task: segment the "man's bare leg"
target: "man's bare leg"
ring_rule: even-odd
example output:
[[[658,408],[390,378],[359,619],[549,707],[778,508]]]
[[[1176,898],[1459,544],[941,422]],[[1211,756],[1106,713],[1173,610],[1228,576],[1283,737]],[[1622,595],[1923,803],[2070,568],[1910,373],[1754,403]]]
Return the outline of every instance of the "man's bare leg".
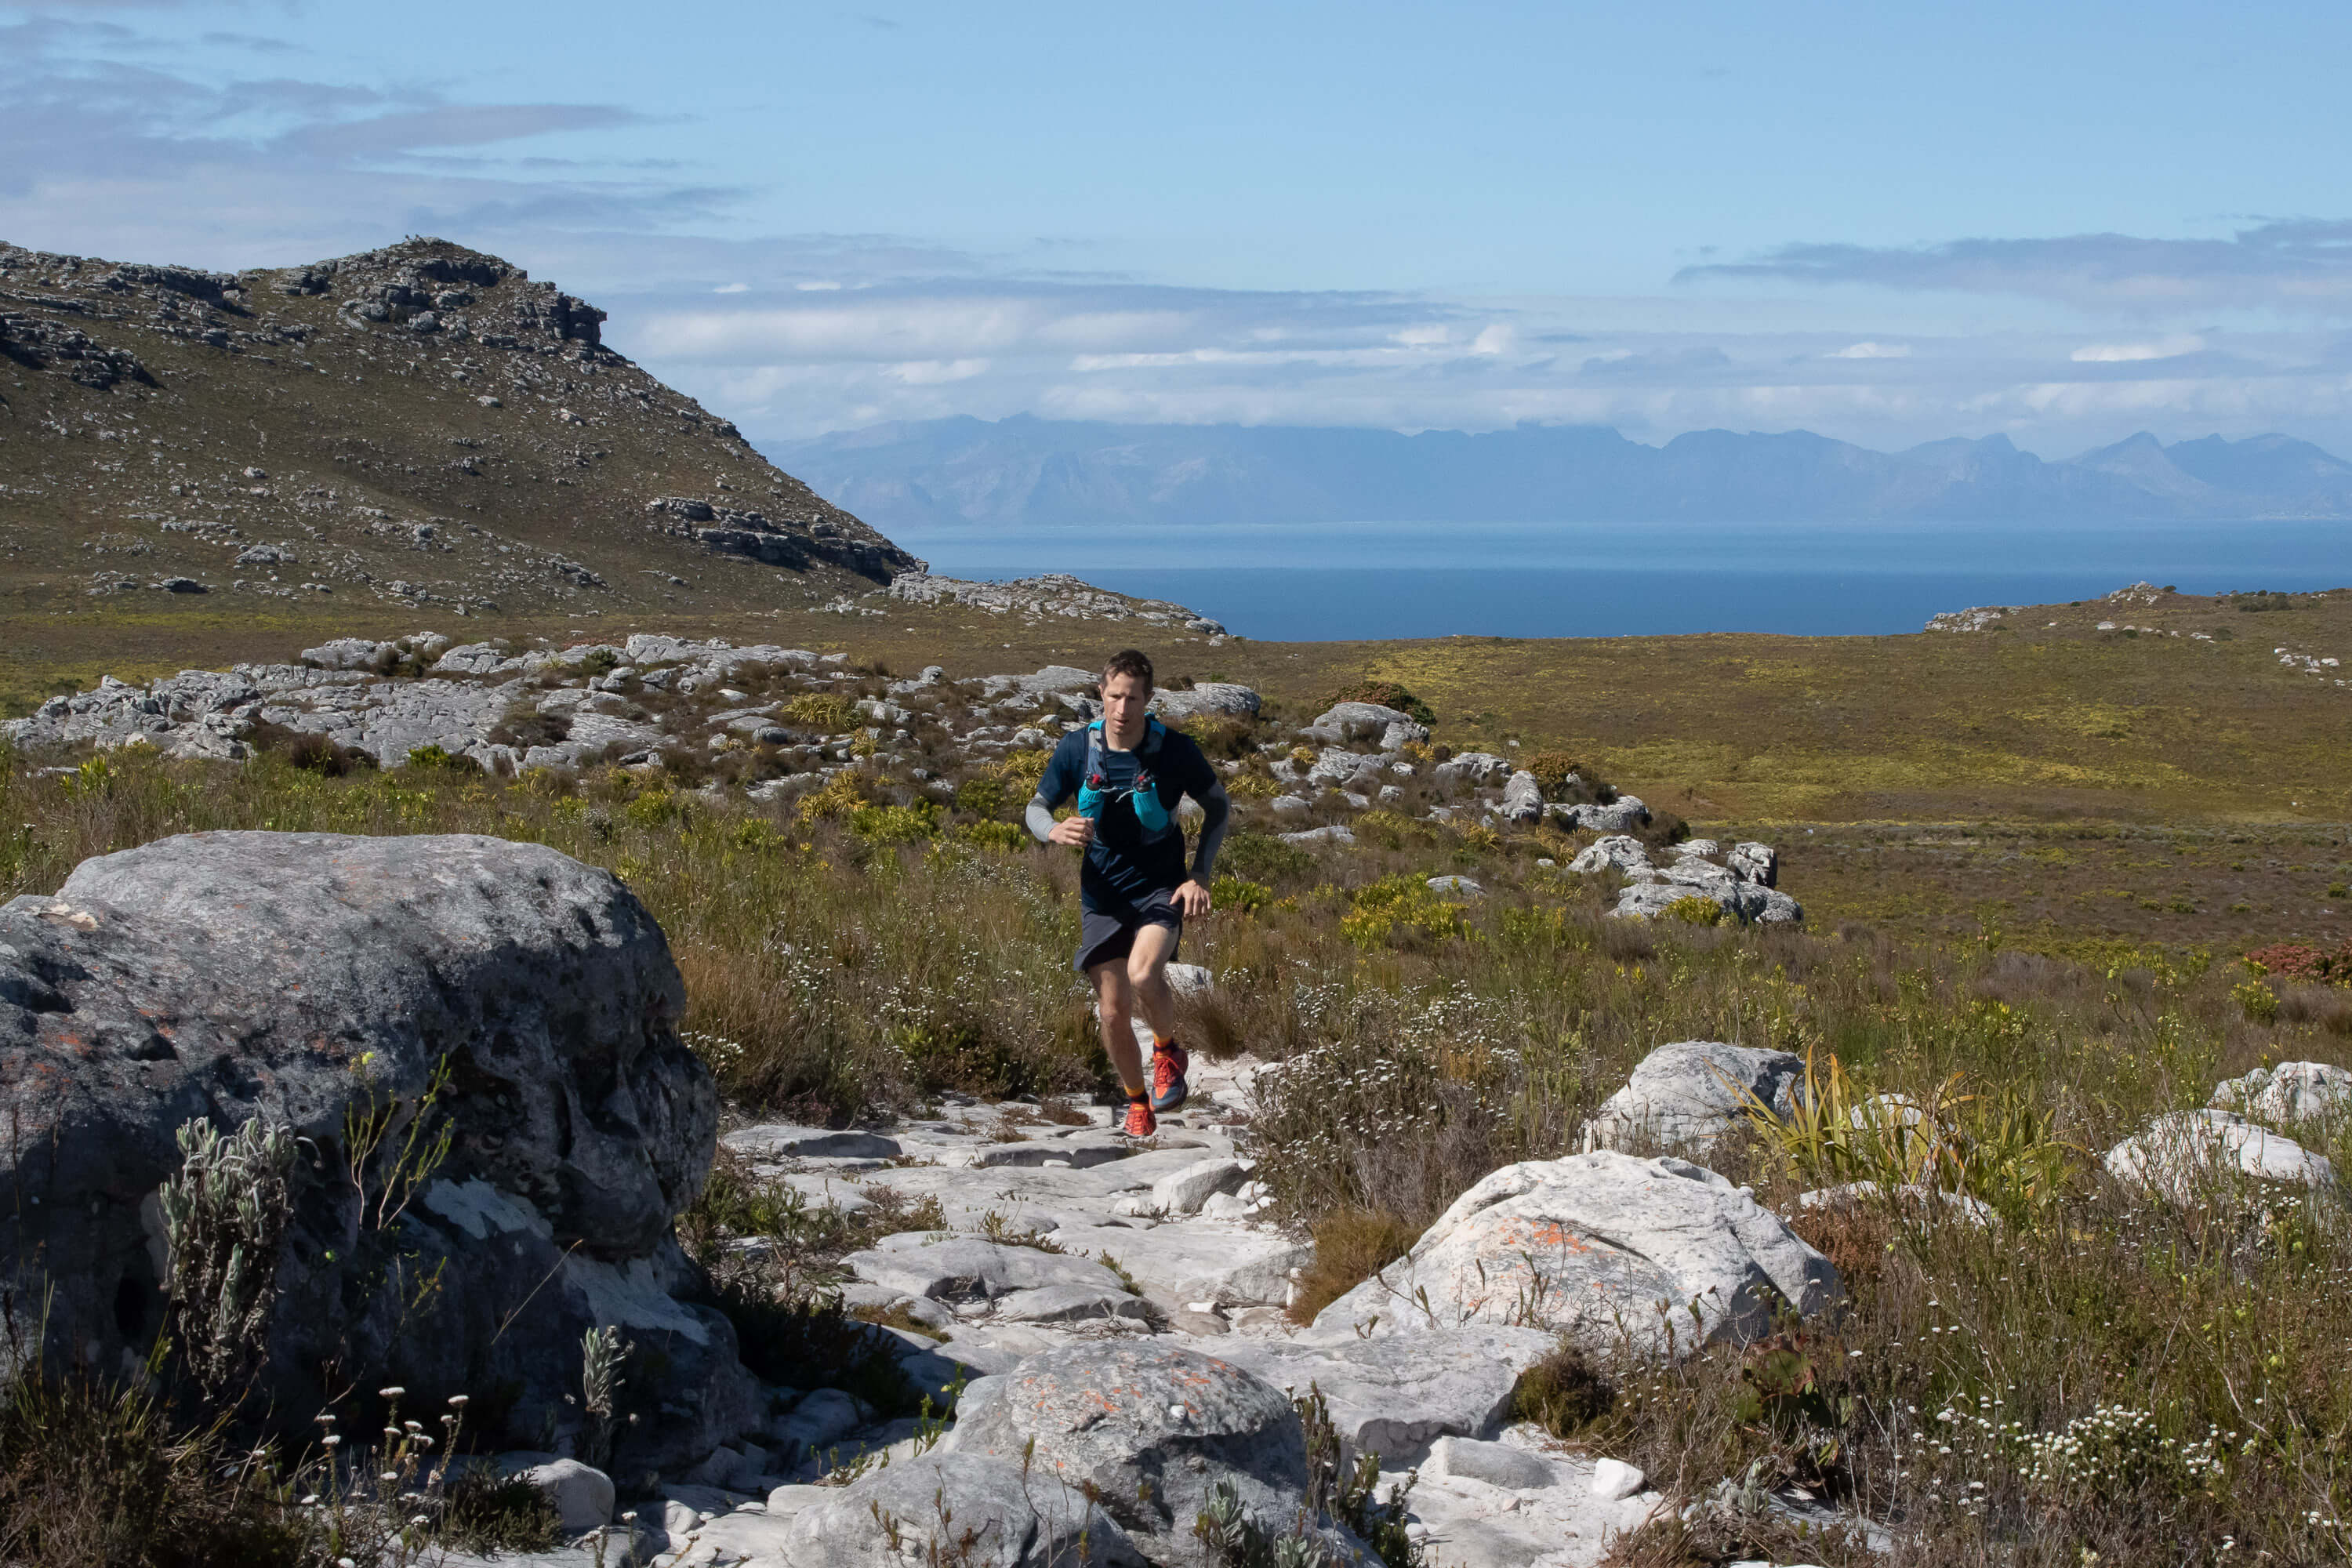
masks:
[[[1177,943],[1179,932],[1164,925],[1146,924],[1138,931],[1126,963],[1126,979],[1149,1024],[1161,1040],[1174,1037],[1176,1019],[1173,992],[1166,979],[1165,967]]]
[[[1131,1096],[1147,1090],[1140,1048],[1134,1036],[1130,1018],[1137,998],[1128,973],[1127,960],[1110,959],[1089,967],[1087,973],[1094,988],[1101,1041],[1125,1090]]]

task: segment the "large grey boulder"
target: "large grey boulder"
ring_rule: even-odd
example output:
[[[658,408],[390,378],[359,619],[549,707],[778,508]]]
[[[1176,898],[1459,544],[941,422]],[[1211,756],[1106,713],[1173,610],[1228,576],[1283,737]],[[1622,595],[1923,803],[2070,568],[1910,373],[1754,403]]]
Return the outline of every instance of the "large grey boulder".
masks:
[[[1497,754],[1472,752],[1460,753],[1434,766],[1433,775],[1442,782],[1481,785],[1502,781],[1517,770],[1509,760]]]
[[[660,927],[618,879],[541,846],[474,837],[373,837],[240,832],[177,837],[82,863],[54,897],[19,897],[0,907],[0,1107],[17,1134],[0,1158],[0,1207],[16,1217],[0,1241],[0,1281],[19,1322],[46,1322],[42,1348],[53,1362],[134,1373],[167,1318],[158,1189],[181,1163],[174,1130],[194,1118],[228,1130],[260,1116],[302,1137],[254,1403],[295,1426],[352,1384],[404,1385],[409,1407],[476,1395],[474,1430],[495,1447],[534,1447],[544,1426],[574,1429],[583,1334],[614,1325],[635,1346],[623,1406],[659,1415],[624,1431],[614,1468],[624,1478],[691,1459],[756,1420],[755,1392],[725,1318],[677,1299],[697,1280],[672,1237],[672,1217],[699,1192],[712,1156],[718,1098],[710,1078],[676,1034],[684,990]],[[423,1114],[428,1149],[447,1131],[446,1158],[395,1179],[382,1151],[352,1180],[353,1123],[389,1115],[388,1152]]]
[[[1727,868],[1741,879],[1769,888],[1776,885],[1780,858],[1772,847],[1757,841],[1742,841],[1736,844],[1727,856]]]
[[[1259,693],[1244,684],[1226,682],[1202,682],[1186,690],[1157,690],[1147,710],[1171,722],[1202,717],[1255,718],[1261,708]]]
[[[962,1446],[952,1455],[936,1453],[890,1465],[859,1479],[829,1500],[801,1507],[784,1531],[782,1559],[798,1568],[870,1568],[882,1563],[951,1563],[969,1568],[1143,1568],[1145,1559],[1100,1504],[1089,1501],[1082,1488],[1034,1465],[1024,1465],[1022,1456],[978,1457]]]
[[[1605,1100],[1585,1130],[1585,1146],[1622,1148],[1639,1143],[1704,1150],[1754,1108],[1762,1107],[1782,1121],[1793,1115],[1803,1089],[1804,1060],[1787,1052],[1695,1039],[1659,1046],[1634,1067],[1626,1085]]]
[[[2294,1060],[2271,1068],[2258,1068],[2217,1086],[2208,1104],[2212,1108],[2235,1112],[2251,1119],[2282,1126],[2330,1119],[2352,1109],[2352,1072],[2336,1065]]]
[[[1649,881],[1633,883],[1621,890],[1617,904],[1608,912],[1613,918],[1652,921],[1666,915],[1681,899],[1699,898],[1716,905],[1734,920],[1744,924],[1794,924],[1803,921],[1802,906],[1790,895],[1772,889],[1729,879],[1720,867],[1705,866],[1714,876],[1695,873],[1690,866],[1676,866]]]
[[[1090,1490],[1140,1550],[1155,1563],[1194,1566],[1206,1563],[1193,1523],[1219,1483],[1231,1485],[1245,1510],[1265,1521],[1286,1523],[1301,1508],[1307,1475],[1302,1426],[1289,1399],[1265,1381],[1224,1361],[1182,1350],[1144,1344],[1105,1342],[1073,1346],[1030,1358],[1007,1374],[980,1380],[968,1389],[960,1408],[950,1468],[978,1456],[1027,1467],[1033,1479]]]
[[[1593,874],[1612,868],[1629,874],[1646,877],[1654,873],[1647,852],[1638,839],[1620,833],[1595,840],[1569,862],[1568,870],[1580,874]]]
[[[2105,1169],[2126,1185],[2149,1190],[2179,1203],[2192,1202],[2210,1189],[2239,1178],[2300,1185],[2335,1194],[2338,1187],[2333,1162],[2284,1135],[2223,1110],[2208,1109],[2159,1115],[2137,1134],[2116,1144],[2104,1158]]]
[[[1302,733],[1333,746],[1373,740],[1383,753],[1398,751],[1407,744],[1427,742],[1430,731],[1407,713],[1384,705],[1353,701],[1338,703],[1321,714]]]
[[[1809,1316],[1828,1307],[1842,1292],[1834,1268],[1748,1194],[1713,1173],[1677,1159],[1640,1159],[1612,1150],[1548,1162],[1526,1162],[1490,1173],[1463,1194],[1402,1258],[1326,1307],[1313,1324],[1318,1337],[1396,1335],[1436,1344],[1468,1323],[1538,1328],[1569,1334],[1601,1351],[1624,1344],[1646,1353],[1685,1353],[1720,1338],[1745,1343],[1771,1331],[1774,1310],[1785,1304]]]

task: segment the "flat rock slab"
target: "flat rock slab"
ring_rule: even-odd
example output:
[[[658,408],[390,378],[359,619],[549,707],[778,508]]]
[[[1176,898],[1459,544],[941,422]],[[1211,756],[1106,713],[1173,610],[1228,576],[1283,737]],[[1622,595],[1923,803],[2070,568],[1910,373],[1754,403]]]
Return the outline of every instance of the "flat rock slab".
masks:
[[[843,1258],[844,1265],[867,1282],[912,1295],[945,1300],[991,1300],[1055,1287],[1075,1287],[1103,1294],[1125,1294],[1117,1276],[1100,1264],[1080,1257],[1052,1254],[1032,1247],[1005,1245],[971,1237],[955,1237],[929,1246],[862,1251]]]
[[[1299,1397],[1317,1388],[1325,1396],[1334,1426],[1354,1451],[1377,1453],[1385,1460],[1412,1462],[1444,1437],[1490,1438],[1508,1422],[1518,1375],[1556,1349],[1556,1336],[1530,1329],[1472,1324],[1444,1335],[1370,1339],[1331,1338],[1316,1344],[1295,1340],[1230,1339],[1217,1342],[1213,1353]]]
[[[1066,1226],[1055,1235],[1061,1245],[1096,1256],[1110,1253],[1150,1297],[1171,1310],[1202,1300],[1223,1306],[1283,1305],[1288,1297],[1291,1270],[1312,1262],[1313,1247],[1271,1230],[1234,1222],[1201,1220],[1145,1229]]]
[[[748,1158],[769,1160],[816,1157],[845,1157],[885,1160],[899,1157],[903,1152],[897,1139],[873,1131],[826,1130],[783,1123],[766,1123],[732,1131],[719,1140],[722,1146]]]

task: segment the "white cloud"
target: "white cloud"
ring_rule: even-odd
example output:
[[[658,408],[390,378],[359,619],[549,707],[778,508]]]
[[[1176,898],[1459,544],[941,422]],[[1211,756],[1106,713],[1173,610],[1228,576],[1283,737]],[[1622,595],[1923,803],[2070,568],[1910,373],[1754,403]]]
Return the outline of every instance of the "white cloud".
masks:
[[[921,361],[902,363],[888,367],[888,374],[903,384],[915,386],[942,384],[969,380],[985,374],[991,366],[991,361],[984,358],[969,358],[950,361]]]
[[[710,292],[719,295],[730,295],[749,292],[749,285],[741,282],[734,282],[714,288]]]
[[[2087,344],[2074,349],[2068,357],[2075,363],[2121,363],[2166,359],[2199,352],[2206,346],[2203,338],[2194,334],[2179,334],[2148,342]]]
[[[1827,354],[1824,358],[1852,360],[1901,359],[1909,357],[1912,352],[1911,344],[1894,344],[1865,341],[1853,343]]]
[[[1487,326],[1479,332],[1470,345],[1471,353],[1482,355],[1502,355],[1512,352],[1516,345],[1516,331],[1510,324],[1498,322]]]
[[[834,280],[810,280],[795,283],[795,288],[801,291],[811,292],[839,291],[843,286],[840,282]]]

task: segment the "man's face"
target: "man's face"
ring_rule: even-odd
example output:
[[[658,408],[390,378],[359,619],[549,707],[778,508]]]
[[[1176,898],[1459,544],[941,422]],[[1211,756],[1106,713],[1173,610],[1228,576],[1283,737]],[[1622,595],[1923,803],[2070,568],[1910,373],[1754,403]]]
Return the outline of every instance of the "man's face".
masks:
[[[1145,718],[1145,710],[1152,694],[1152,687],[1135,676],[1118,673],[1111,677],[1101,688],[1104,714],[1108,727],[1113,732],[1122,735],[1129,734],[1142,727]]]

